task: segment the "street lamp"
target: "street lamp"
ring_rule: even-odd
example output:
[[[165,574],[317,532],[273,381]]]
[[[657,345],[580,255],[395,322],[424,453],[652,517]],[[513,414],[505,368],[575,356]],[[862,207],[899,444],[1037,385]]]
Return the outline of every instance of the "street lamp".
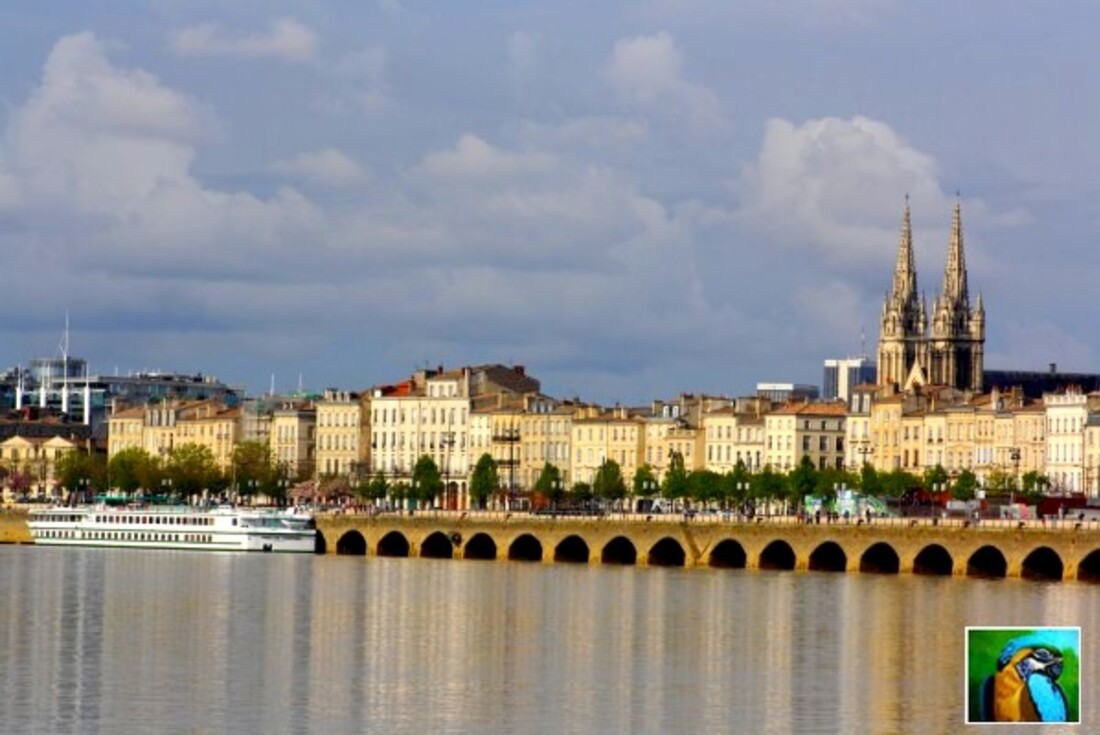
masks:
[[[1021,453],[1020,449],[1016,447],[1012,447],[1009,451],[1009,456],[1014,465],[1014,472],[1012,485],[1010,489],[1010,504],[1014,504],[1014,493],[1019,481],[1019,466],[1021,457]]]
[[[455,431],[447,431],[442,433],[441,444],[446,450],[444,454],[443,472],[444,490],[444,506],[448,509],[452,509],[451,484],[449,479],[450,461],[450,454],[455,442]]]
[[[161,478],[161,485],[162,495],[166,498],[171,494],[172,482],[172,478]]]
[[[80,503],[85,503],[89,502],[89,497],[88,493],[90,484],[90,479],[85,477],[80,479],[77,481],[79,500]]]

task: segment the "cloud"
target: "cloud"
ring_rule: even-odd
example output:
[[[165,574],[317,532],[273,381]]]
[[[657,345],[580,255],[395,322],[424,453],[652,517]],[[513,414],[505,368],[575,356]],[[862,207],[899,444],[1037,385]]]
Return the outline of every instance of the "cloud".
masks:
[[[199,103],[161,83],[156,77],[141,70],[118,68],[107,59],[104,44],[89,32],[59,39],[47,59],[42,80],[25,104],[14,112],[0,159],[7,162],[0,178],[20,194],[26,227],[34,236],[63,238],[55,246],[78,268],[172,278],[222,269],[223,276],[257,268],[257,261],[275,264],[288,253],[295,237],[311,237],[321,226],[316,208],[293,189],[283,189],[267,201],[245,192],[227,192],[205,187],[191,172],[196,146],[209,133],[209,115]]]
[[[915,218],[929,218],[945,229],[953,201],[940,189],[938,165],[933,157],[912,147],[887,124],[861,116],[847,120],[835,118],[812,119],[800,125],[779,118],[767,121],[763,143],[757,159],[744,167],[737,186],[740,218],[794,246],[816,249],[834,262],[850,266],[877,260],[874,256],[890,252],[882,246],[895,241],[905,194],[910,195]]]
[[[551,171],[556,165],[556,157],[542,152],[513,153],[496,148],[474,134],[467,133],[462,135],[453,149],[426,155],[419,167],[419,171],[430,178],[441,179],[490,179],[539,174]]]
[[[379,113],[392,105],[386,73],[388,60],[387,49],[380,47],[367,47],[347,54],[323,70],[328,76],[336,80],[337,89],[333,92],[322,95],[317,102],[318,107],[329,112],[341,112],[353,110],[369,113]]]
[[[727,124],[718,98],[707,88],[684,80],[681,73],[681,56],[673,38],[668,32],[663,31],[651,36],[643,36],[617,41],[610,58],[604,67],[603,76],[621,100],[628,104],[657,112],[674,110],[676,115],[685,114],[694,126],[702,129],[723,127]]]
[[[229,56],[251,58],[271,57],[295,62],[311,61],[314,57],[318,43],[318,36],[311,28],[291,18],[281,18],[271,22],[266,32],[234,36],[217,24],[207,23],[178,30],[169,35],[169,45],[176,54],[183,56]]]
[[[336,189],[343,188],[353,188],[361,185],[367,181],[367,173],[357,162],[339,150],[331,148],[301,153],[291,158],[278,161],[272,164],[272,169],[278,173],[298,178],[310,184]]]

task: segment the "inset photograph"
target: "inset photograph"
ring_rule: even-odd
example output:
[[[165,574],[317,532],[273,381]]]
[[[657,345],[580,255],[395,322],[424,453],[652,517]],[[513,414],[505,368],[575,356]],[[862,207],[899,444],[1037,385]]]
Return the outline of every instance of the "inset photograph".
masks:
[[[966,647],[967,723],[1080,722],[1080,698],[1081,644],[1079,627],[1038,627],[1034,628],[966,627]]]

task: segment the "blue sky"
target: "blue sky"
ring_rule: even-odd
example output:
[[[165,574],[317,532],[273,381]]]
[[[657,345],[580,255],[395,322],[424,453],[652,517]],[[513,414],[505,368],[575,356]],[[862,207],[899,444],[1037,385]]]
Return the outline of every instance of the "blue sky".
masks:
[[[55,353],[68,310],[74,349],[95,371],[198,370],[263,391],[274,372],[277,388],[363,387],[402,378],[419,366],[501,362],[525,363],[551,394],[634,403],[685,391],[743,394],[758,381],[820,382],[821,359],[874,350],[882,298],[890,281],[904,196],[912,203],[920,288],[930,301],[941,282],[952,206],[960,193],[972,294],[983,293],[988,315],[987,368],[1095,370],[1100,192],[1100,52],[1093,41],[1100,14],[1095,3],[938,2],[903,3],[886,0],[651,0],[647,2],[211,2],[175,0],[55,2],[0,5],[0,285],[9,305],[0,316],[0,365]]]

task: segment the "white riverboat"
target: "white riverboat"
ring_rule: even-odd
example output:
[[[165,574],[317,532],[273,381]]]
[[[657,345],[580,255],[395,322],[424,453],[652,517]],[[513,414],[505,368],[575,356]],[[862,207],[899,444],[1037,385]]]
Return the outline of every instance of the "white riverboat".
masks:
[[[215,551],[244,551],[294,553],[314,553],[316,537],[315,522],[310,514],[296,509],[270,510],[221,506],[206,508],[183,505],[140,505],[116,506],[100,504],[72,507],[55,507],[31,510],[28,519],[30,533],[36,544],[58,546],[88,546]]]

